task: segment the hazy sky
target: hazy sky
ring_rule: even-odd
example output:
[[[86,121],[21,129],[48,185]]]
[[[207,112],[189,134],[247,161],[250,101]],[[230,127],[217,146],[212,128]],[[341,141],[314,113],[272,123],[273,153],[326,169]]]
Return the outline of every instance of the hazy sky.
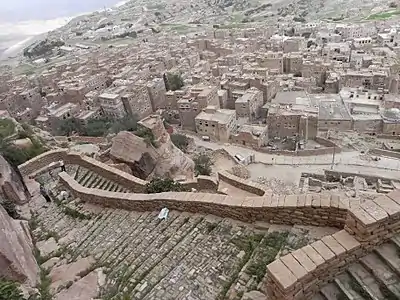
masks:
[[[100,9],[105,6],[110,7],[118,3],[120,0],[0,0],[0,22],[15,22],[31,20],[45,20],[63,17],[73,16],[81,13],[90,12]]]

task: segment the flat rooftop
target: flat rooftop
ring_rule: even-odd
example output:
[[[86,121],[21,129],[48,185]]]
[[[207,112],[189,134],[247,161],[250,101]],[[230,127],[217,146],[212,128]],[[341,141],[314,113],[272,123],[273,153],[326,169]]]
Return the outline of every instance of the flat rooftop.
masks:
[[[111,99],[113,100],[119,97],[119,95],[118,94],[104,93],[102,94],[98,97],[105,99]]]
[[[351,116],[346,106],[340,96],[337,98],[333,98],[330,100],[324,100],[320,102],[319,109],[319,119],[324,120],[351,120]]]
[[[228,123],[230,119],[236,115],[236,111],[235,110],[223,109],[219,109],[212,113],[202,111],[195,119],[197,120],[212,121],[224,124]]]
[[[309,98],[306,92],[304,91],[285,91],[281,92],[278,92],[275,97],[271,102],[272,103],[281,104],[285,105],[286,104],[295,104],[299,102],[309,102]]]

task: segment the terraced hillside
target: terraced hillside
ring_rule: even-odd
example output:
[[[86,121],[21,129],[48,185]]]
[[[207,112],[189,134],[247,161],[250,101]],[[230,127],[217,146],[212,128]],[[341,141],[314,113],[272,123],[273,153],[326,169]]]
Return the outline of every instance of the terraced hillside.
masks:
[[[400,299],[400,234],[379,247],[374,251],[348,267],[346,272],[340,275],[331,283],[323,287],[318,295],[313,298],[313,300],[389,300]]]
[[[30,204],[35,213],[34,222],[36,224],[34,234],[37,246],[48,242],[53,238],[57,243],[45,256],[42,250],[40,259],[47,266],[54,256],[60,258],[53,268],[81,263],[82,258],[93,257],[93,263],[82,273],[87,274],[100,267],[107,276],[98,296],[103,299],[241,299],[242,294],[247,291],[257,289],[265,273],[266,265],[278,255],[294,250],[320,237],[310,234],[308,228],[294,227],[273,227],[263,224],[263,229],[256,229],[252,226],[212,216],[171,211],[165,221],[157,218],[158,212],[148,212],[142,213],[101,207],[85,204],[71,196],[67,200],[56,200],[46,206],[39,202]],[[95,187],[107,190],[127,192],[118,185],[83,169],[68,166],[67,172],[75,175],[76,180],[88,187]],[[37,179],[50,188],[56,197],[64,188],[57,184],[56,174],[44,174]],[[52,284],[52,291],[59,294],[68,289],[72,289],[76,283],[70,280],[62,283]],[[79,275],[73,279],[79,280]]]

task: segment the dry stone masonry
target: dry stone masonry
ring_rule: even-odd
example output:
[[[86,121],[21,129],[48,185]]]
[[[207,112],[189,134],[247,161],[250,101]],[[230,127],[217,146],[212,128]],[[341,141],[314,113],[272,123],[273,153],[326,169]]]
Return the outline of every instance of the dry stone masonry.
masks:
[[[335,227],[341,230],[279,258],[268,265],[262,289],[272,299],[280,300],[285,299],[290,300],[311,299],[323,287],[359,259],[377,247],[389,239],[394,238],[400,227],[400,192],[396,190],[386,195],[355,205],[335,195],[327,194],[277,195],[265,194],[262,190],[252,191],[263,195],[256,197],[233,197],[219,194],[199,193],[178,193],[140,194],[144,183],[133,176],[107,166],[89,158],[66,152],[56,151],[21,166],[21,171],[26,174],[39,167],[43,167],[50,159],[62,157],[67,164],[79,166],[72,176],[64,172],[59,174],[60,183],[76,197],[85,203],[105,206],[107,213],[101,217],[105,222],[96,223],[93,232],[107,228],[108,218],[128,218],[129,211],[141,212],[146,215],[148,211],[157,211],[165,206],[171,210],[194,214],[199,212],[216,216],[250,222],[259,221],[292,225],[296,224]],[[136,299],[158,299],[148,296],[155,292],[154,287],[163,281],[163,277],[152,282],[142,282],[142,276],[132,280],[128,278],[142,267],[131,263],[125,266],[124,258],[115,262],[124,269],[111,284],[119,286],[117,291],[127,291]],[[88,236],[77,246],[78,250],[72,255],[72,259],[95,250],[87,250],[87,243],[91,243],[92,237]],[[206,226],[201,219],[194,218],[183,223],[189,224],[190,230],[204,231]],[[164,268],[158,269],[158,263],[154,266],[149,261],[148,271],[142,270],[147,276],[148,272],[163,273]],[[199,244],[203,234],[190,234],[190,243]],[[182,260],[192,254],[184,252],[178,255]],[[232,181],[236,176],[221,174]],[[101,234],[101,239],[107,239],[108,234]],[[165,254],[169,255],[171,250],[167,247]],[[167,274],[176,270],[167,268]],[[132,267],[134,271],[128,271],[129,276],[124,274]],[[238,185],[245,185],[245,182],[238,182]],[[154,230],[164,230],[156,226]],[[160,293],[167,291],[161,288]],[[147,292],[149,285],[151,289]]]

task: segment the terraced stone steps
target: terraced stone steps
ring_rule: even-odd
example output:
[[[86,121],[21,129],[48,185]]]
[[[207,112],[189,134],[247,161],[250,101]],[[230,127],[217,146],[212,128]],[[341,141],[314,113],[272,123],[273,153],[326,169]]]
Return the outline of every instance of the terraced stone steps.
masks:
[[[92,171],[79,166],[75,172],[69,172],[74,178],[78,183],[85,187],[90,188],[102,189],[107,191],[116,192],[120,192],[125,193],[130,192],[129,189],[123,187],[117,183],[107,179]]]
[[[216,218],[211,220],[201,215],[171,211],[165,221],[157,218],[158,212],[137,212],[106,208],[98,208],[93,212],[91,206],[71,197],[61,202],[53,202],[38,208],[37,218],[42,234],[35,236],[40,238],[50,233],[58,238],[60,248],[51,255],[60,256],[63,263],[71,263],[89,255],[94,256],[97,266],[102,266],[107,274],[107,284],[103,288],[99,297],[103,299],[117,299],[125,294],[132,299],[179,299],[190,292],[193,300],[208,299],[216,299],[234,271],[240,259],[238,255],[240,251],[231,241],[232,237],[242,234],[251,235],[253,229],[248,229],[242,225],[233,227],[231,221]],[[78,171],[76,175],[79,180],[88,186],[111,187],[113,183],[84,170],[84,174]],[[71,206],[80,213],[91,214],[91,219],[84,219],[65,213],[65,206]],[[63,186],[56,186],[59,190],[63,190]]]
[[[333,282],[323,287],[313,300],[322,300],[320,299],[335,300],[389,300],[400,299],[400,234],[399,234],[386,243],[380,246],[371,253],[363,257],[356,263],[351,264],[347,269],[345,273],[338,275]]]

